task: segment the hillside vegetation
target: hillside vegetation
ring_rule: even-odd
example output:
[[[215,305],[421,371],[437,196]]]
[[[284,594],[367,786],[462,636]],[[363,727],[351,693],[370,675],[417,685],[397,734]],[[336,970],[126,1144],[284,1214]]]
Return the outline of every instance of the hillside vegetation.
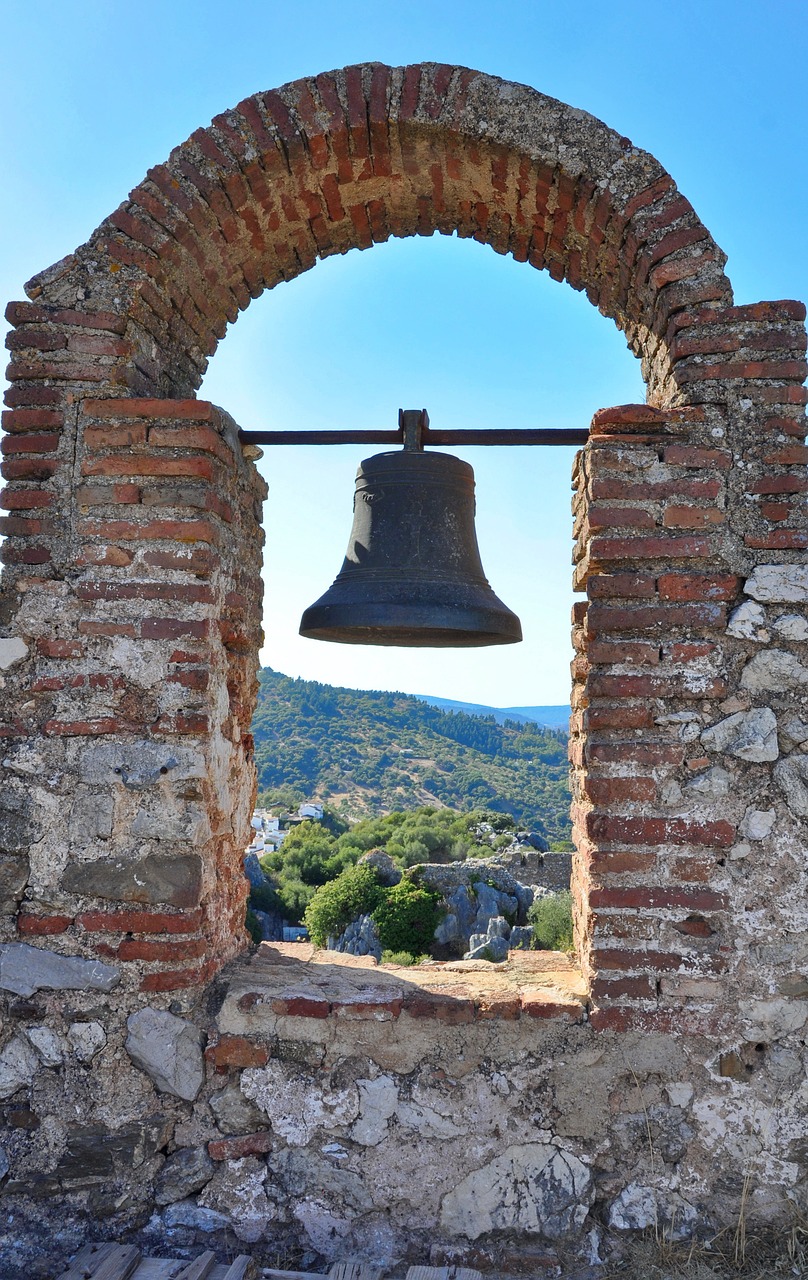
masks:
[[[462,811],[483,808],[513,815],[519,825],[539,832],[553,842],[570,839],[569,796],[565,734],[529,723],[500,725],[491,717],[446,712],[415,697],[397,693],[353,690],[290,678],[266,668],[261,671],[258,703],[253,723],[260,803],[292,805],[303,799],[317,799],[345,818],[355,820],[428,805]]]

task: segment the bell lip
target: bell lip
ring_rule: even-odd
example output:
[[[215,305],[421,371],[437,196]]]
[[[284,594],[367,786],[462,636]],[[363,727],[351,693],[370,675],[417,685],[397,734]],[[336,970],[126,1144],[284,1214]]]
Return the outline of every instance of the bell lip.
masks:
[[[301,637],[335,643],[404,647],[465,648],[518,643],[523,639],[520,618],[499,602],[502,608],[470,606],[460,608],[448,606],[375,605],[365,602],[360,606],[347,604],[325,605],[316,602],[303,613],[299,630]]]

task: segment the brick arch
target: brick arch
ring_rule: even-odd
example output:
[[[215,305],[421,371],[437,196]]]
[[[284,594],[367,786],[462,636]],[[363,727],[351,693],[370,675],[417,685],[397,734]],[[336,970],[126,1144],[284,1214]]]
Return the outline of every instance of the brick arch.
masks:
[[[313,266],[318,258],[402,236],[443,232],[474,238],[579,288],[625,331],[630,348],[642,358],[651,404],[668,405],[692,400],[691,383],[678,370],[674,316],[696,309],[722,307],[732,302],[731,286],[722,269],[726,258],[659,162],[593,117],[532,90],[468,69],[430,63],[394,69],[375,62],[304,79],[246,99],[196,132],[145,178],[75,254],[30,284],[38,302],[125,315],[116,379],[140,395],[185,396],[194,394],[217,342],[251,298]]]

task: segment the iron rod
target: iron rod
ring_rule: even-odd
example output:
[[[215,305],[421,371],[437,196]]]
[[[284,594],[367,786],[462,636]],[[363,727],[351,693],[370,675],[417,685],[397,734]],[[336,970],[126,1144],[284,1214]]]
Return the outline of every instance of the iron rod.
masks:
[[[439,430],[427,428],[421,439],[425,446],[511,445],[518,446],[546,445],[567,446],[585,445],[589,439],[589,430],[576,428],[476,429]],[[373,445],[380,444],[403,445],[402,430],[375,431],[371,430],[311,430],[295,431],[273,430],[239,430],[239,437],[244,444],[285,446],[292,445]]]

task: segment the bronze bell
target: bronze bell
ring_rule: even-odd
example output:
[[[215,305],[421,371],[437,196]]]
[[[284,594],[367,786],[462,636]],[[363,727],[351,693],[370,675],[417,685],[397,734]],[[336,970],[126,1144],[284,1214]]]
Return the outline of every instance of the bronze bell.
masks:
[[[467,647],[514,643],[522,640],[520,620],[494,595],[483,573],[474,526],[474,478],[471,466],[449,454],[421,452],[417,444],[401,451],[380,453],[361,462],[356,478],[353,527],[343,567],[329,590],[304,612],[299,630],[303,637],[344,643],[418,647]]]

